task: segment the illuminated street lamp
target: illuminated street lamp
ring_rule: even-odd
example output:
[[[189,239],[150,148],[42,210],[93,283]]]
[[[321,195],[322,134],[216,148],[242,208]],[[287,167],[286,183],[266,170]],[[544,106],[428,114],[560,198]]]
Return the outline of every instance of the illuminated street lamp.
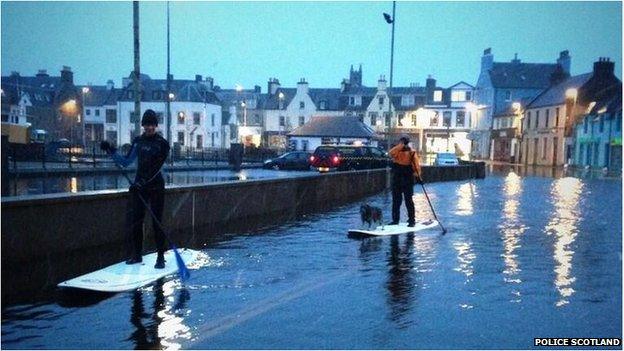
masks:
[[[245,111],[247,111],[246,107],[247,105],[245,101],[243,101],[242,103],[241,101],[241,106],[243,109],[244,126],[246,126],[246,116],[247,112]]]
[[[59,107],[62,114],[68,117],[75,117],[79,114],[77,112],[78,110],[77,103],[75,99],[69,99]],[[70,139],[74,140],[73,139],[73,120],[70,124]]]

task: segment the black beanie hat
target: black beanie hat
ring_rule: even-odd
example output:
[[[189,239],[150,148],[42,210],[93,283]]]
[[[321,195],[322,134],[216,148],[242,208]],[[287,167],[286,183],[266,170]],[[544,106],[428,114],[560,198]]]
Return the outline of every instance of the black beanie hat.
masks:
[[[141,122],[142,127],[143,126],[148,125],[158,125],[158,118],[156,114],[152,109],[149,109],[144,112]]]

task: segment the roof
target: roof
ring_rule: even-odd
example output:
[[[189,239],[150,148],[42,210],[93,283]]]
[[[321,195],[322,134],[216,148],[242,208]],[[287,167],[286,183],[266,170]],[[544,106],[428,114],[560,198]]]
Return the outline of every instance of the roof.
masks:
[[[550,79],[551,75],[555,70],[558,64],[543,64],[531,63],[509,62],[495,62],[489,72],[491,82],[494,88],[525,88],[542,89],[547,88],[550,84]]]
[[[494,118],[499,117],[504,117],[513,116],[517,114],[517,112],[513,107],[513,103],[511,103],[506,110],[496,112],[493,116]],[[519,102],[521,106],[521,108],[526,108],[534,98],[535,97],[524,97],[517,101],[513,101],[515,102]]]
[[[175,96],[174,101],[197,102],[202,102],[214,104],[220,104],[220,101],[216,94],[211,90],[205,82],[192,80],[174,79],[170,81],[170,90]],[[141,101],[165,101],[164,93],[167,91],[167,79],[152,79],[147,75],[141,74],[141,80],[140,82],[143,93]],[[127,91],[133,90],[133,84],[131,80],[126,87],[122,88],[119,97],[119,101],[133,101],[133,98],[128,98]],[[154,96],[153,92],[162,92],[162,94]]]
[[[276,90],[275,94],[271,94],[267,96],[266,100],[264,102],[264,108],[271,110],[277,110],[279,106],[279,96],[281,92],[284,95],[282,109],[285,109],[290,103],[293,98],[296,94],[296,88],[283,88],[281,87]]]
[[[534,108],[546,106],[560,105],[565,103],[565,94],[568,89],[572,88],[579,89],[592,77],[592,72],[574,76],[568,78],[562,82],[547,89],[541,93],[531,102],[527,108]]]
[[[317,117],[312,117],[309,122],[289,133],[289,136],[303,136],[326,137],[343,137],[366,138],[372,138],[374,134],[373,130],[360,121],[358,117],[352,116],[319,116]]]
[[[621,84],[618,88],[613,91],[613,93],[608,96],[604,96],[596,102],[589,114],[592,115],[606,113],[612,116],[616,113],[622,111],[622,89]]]
[[[88,87],[89,91],[88,93],[84,94],[84,102],[85,106],[95,106],[116,105],[118,99],[120,94],[120,89],[113,88],[109,89],[105,86],[98,86],[91,85],[87,86],[78,86],[79,91],[81,92],[83,87]]]

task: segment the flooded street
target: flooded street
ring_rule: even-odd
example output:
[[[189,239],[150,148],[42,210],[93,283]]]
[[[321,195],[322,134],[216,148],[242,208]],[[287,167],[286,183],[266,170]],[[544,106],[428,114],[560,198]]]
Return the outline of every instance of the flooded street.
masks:
[[[255,232],[224,235],[198,248],[206,255],[191,271],[191,279],[183,285],[175,276],[133,292],[108,295],[55,291],[33,303],[3,307],[2,318],[2,349],[68,348],[73,349],[181,348],[188,349],[340,349],[531,348],[536,337],[622,337],[621,180],[521,176],[505,170],[495,170],[484,180],[427,184],[427,191],[447,234],[442,236],[439,229],[392,237],[361,239],[347,238],[347,229],[360,226],[359,202],[280,225],[261,228]],[[415,187],[416,219],[433,218],[421,188]],[[365,200],[384,209],[385,219],[390,218],[391,199],[388,192]]]

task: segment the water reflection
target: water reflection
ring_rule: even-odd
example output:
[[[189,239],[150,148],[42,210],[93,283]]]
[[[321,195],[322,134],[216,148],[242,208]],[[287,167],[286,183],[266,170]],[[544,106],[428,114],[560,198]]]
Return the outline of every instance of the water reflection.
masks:
[[[457,201],[456,214],[462,216],[469,216],[473,214],[473,202],[475,199],[476,194],[476,190],[473,185],[471,181],[460,185],[457,189],[456,193],[457,197]]]
[[[389,319],[396,323],[402,328],[410,324],[409,320],[405,320],[409,314],[414,298],[413,294],[414,286],[412,272],[413,267],[412,256],[412,250],[414,242],[414,234],[410,233],[406,237],[403,248],[399,247],[399,236],[392,236],[390,242],[390,250],[388,260],[389,272],[387,285],[388,293],[388,302],[390,309]]]
[[[518,263],[516,251],[520,246],[520,238],[526,229],[519,219],[518,215],[519,197],[522,191],[522,178],[512,171],[504,178],[504,188],[503,188],[505,204],[504,204],[502,221],[499,227],[503,236],[504,250],[502,256],[504,260],[505,268],[503,272],[505,282],[515,284],[521,283],[521,279],[517,276],[521,270]],[[519,290],[513,290],[512,293],[515,297],[510,301],[515,302],[521,302]]]
[[[555,279],[554,283],[561,298],[557,301],[556,306],[562,306],[569,303],[569,299],[575,292],[572,286],[576,279],[572,274],[572,260],[574,255],[573,246],[578,233],[578,223],[581,215],[579,205],[579,199],[583,189],[583,184],[579,179],[569,177],[555,180],[552,185],[551,190],[551,197],[554,208],[554,213],[552,214],[549,222],[545,229],[546,234],[555,236],[553,251]]]
[[[175,281],[169,281],[165,283],[163,279],[159,279],[154,285],[152,289],[154,294],[153,311],[151,315],[146,314],[144,302],[144,294],[148,293],[150,289],[138,289],[133,292],[130,322],[135,326],[135,329],[127,340],[133,341],[135,349],[180,349],[181,345],[175,341],[183,338],[189,340],[191,336],[190,327],[184,324],[184,319],[190,311],[186,311],[186,305],[190,298],[190,294],[188,290],[183,287],[177,286]],[[173,296],[176,289],[178,292],[177,296]],[[145,318],[150,318],[150,320],[144,323]]]

